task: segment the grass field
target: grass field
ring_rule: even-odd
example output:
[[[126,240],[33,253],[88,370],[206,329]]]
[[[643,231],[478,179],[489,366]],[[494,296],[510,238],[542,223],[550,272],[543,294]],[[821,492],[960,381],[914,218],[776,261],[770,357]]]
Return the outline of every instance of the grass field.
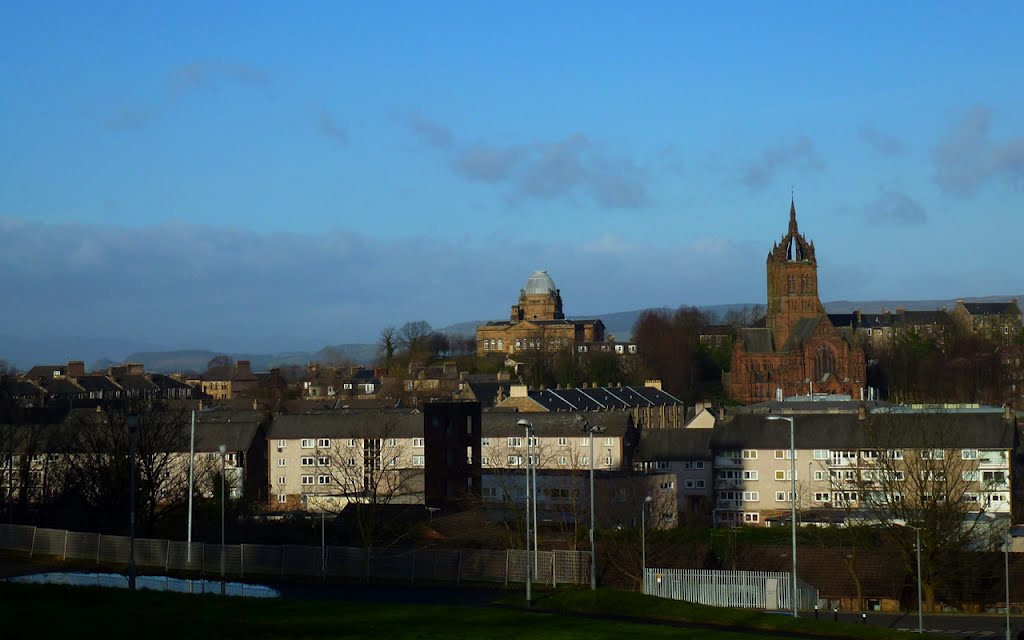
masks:
[[[0,584],[0,610],[5,637],[16,637],[19,632],[47,638],[54,637],[82,639],[130,637],[139,639],[216,637],[255,640],[278,638],[532,638],[568,639],[623,638],[635,634],[643,638],[709,638],[734,639],[764,637],[766,628],[775,630],[775,635],[823,637],[839,632],[840,637],[886,638],[907,637],[903,634],[878,629],[819,624],[773,616],[698,607],[619,592],[565,591],[538,595],[537,607],[558,612],[526,612],[509,606],[491,607],[368,604],[339,601],[263,600],[126,591],[109,589]],[[747,629],[688,628],[580,615],[597,613],[619,615],[626,613],[661,619],[762,627]]]

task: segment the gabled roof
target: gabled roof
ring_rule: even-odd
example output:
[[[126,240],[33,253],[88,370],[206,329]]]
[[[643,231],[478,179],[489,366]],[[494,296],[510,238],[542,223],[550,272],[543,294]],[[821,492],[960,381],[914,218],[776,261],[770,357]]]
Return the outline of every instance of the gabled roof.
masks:
[[[150,390],[160,388],[156,384],[143,375],[123,375],[115,378],[118,384],[125,389],[139,389]]]
[[[672,406],[683,405],[682,401],[668,393],[654,387],[640,386],[604,387],[532,390],[528,392],[529,397],[549,411],[595,411],[654,406]]]
[[[771,330],[766,328],[742,328],[740,334],[744,347],[748,353],[774,353],[774,349],[773,336]]]
[[[114,392],[123,390],[121,387],[108,377],[100,375],[90,375],[86,376],[80,376],[75,378],[76,383],[88,392]]]
[[[843,327],[854,327],[856,324],[856,315],[851,313],[831,313],[826,315],[834,327],[838,328]]]
[[[367,437],[393,437],[400,438],[423,437],[423,414],[405,410],[371,410],[367,411],[342,410],[302,414],[280,414],[275,416],[268,432],[268,439],[296,439],[314,437],[362,438]]]
[[[712,460],[710,445],[713,429],[646,429],[641,433],[640,442],[634,454],[634,460],[651,462],[658,461],[689,460]]]
[[[53,395],[76,395],[86,393],[85,389],[69,379],[65,378],[55,378],[45,383],[45,388],[48,394]]]
[[[193,387],[184,382],[163,374],[152,374],[151,377],[152,382],[157,386],[163,389],[189,389]]]
[[[1021,315],[1021,311],[1017,303],[1012,301],[1006,302],[990,302],[984,303],[980,302],[962,303],[966,310],[972,315]]]
[[[812,337],[822,317],[820,316],[800,318],[795,324],[786,342],[780,351],[787,352],[798,349]]]
[[[594,437],[622,437],[626,432],[630,416],[627,412],[600,412],[596,411],[547,413],[520,413],[494,410],[482,413],[482,431],[484,437],[493,437],[524,436],[524,429],[517,424],[520,419],[528,419],[533,425],[535,434],[539,437],[564,436],[586,437],[586,433],[581,430],[579,420],[582,416],[590,426],[604,429]]]
[[[471,382],[466,383],[475,398],[484,407],[491,407],[495,405],[499,390],[502,390],[504,397],[508,398],[510,388],[512,383],[509,381],[493,382],[495,381],[483,382]]]
[[[898,321],[904,324],[915,325],[931,325],[942,324],[949,325],[953,324],[953,320],[949,313],[944,310],[907,310],[901,312],[898,317]]]
[[[54,378],[54,372],[59,372],[58,375],[64,375],[67,369],[66,365],[37,365],[32,367],[29,371],[25,373],[23,377],[27,379],[36,380],[43,378]]]

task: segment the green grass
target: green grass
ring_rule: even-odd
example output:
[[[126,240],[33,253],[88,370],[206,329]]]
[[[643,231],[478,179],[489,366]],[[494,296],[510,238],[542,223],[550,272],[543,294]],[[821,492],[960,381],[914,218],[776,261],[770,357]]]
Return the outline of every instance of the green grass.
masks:
[[[160,639],[165,638],[213,637],[255,640],[278,638],[495,638],[595,639],[632,637],[657,638],[751,639],[764,636],[757,629],[791,632],[795,638],[805,634],[857,638],[907,638],[907,634],[879,628],[820,623],[742,611],[718,609],[658,599],[627,592],[571,590],[539,593],[535,607],[554,611],[528,612],[507,605],[522,603],[521,596],[509,597],[505,607],[488,607],[373,604],[339,601],[259,600],[202,595],[169,594],[94,588],[0,584],[0,614],[6,634],[16,638],[22,632],[44,637]],[[629,616],[746,628],[682,628],[640,621],[591,617],[596,614]]]

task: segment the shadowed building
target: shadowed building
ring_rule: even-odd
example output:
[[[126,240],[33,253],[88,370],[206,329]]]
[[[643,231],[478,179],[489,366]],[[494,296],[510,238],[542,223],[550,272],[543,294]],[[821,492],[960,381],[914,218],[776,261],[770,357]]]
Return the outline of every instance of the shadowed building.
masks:
[[[837,330],[826,314],[818,296],[817,265],[814,246],[798,230],[795,207],[792,201],[788,231],[767,256],[767,315],[765,328],[743,328],[734,348],[728,386],[732,399],[746,404],[775,398],[779,393],[788,396],[817,392],[848,395],[857,399],[866,377],[865,352],[854,343],[852,330]]]

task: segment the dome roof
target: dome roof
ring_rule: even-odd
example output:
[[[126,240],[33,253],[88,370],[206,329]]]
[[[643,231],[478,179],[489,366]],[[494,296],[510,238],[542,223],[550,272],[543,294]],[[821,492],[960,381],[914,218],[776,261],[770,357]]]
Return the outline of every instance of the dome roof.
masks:
[[[528,280],[525,289],[525,294],[546,294],[557,290],[552,279],[546,271],[541,270],[539,271],[534,271]]]

